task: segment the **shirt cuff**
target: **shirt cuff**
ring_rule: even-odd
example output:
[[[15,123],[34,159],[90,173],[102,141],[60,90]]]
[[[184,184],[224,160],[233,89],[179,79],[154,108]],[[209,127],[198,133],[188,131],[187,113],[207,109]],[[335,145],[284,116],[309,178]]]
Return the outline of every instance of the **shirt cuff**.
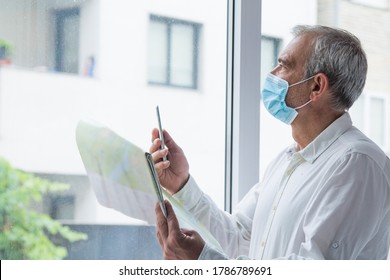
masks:
[[[187,182],[180,191],[173,195],[176,199],[184,205],[187,210],[189,210],[196,206],[201,199],[203,195],[202,191],[197,184],[192,176],[190,176]]]
[[[228,260],[228,257],[222,253],[206,243],[204,246],[202,251],[198,258],[198,260]]]

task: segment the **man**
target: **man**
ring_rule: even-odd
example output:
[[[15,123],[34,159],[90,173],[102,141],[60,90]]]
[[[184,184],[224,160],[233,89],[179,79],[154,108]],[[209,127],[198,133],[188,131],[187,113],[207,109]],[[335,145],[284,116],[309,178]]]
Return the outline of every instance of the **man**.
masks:
[[[347,111],[362,92],[365,83],[367,68],[366,56],[358,39],[346,31],[320,26],[298,26],[293,29],[294,38],[279,57],[279,64],[267,77],[262,92],[263,102],[268,111],[278,119],[290,125],[295,143],[281,152],[268,167],[262,182],[254,186],[243,199],[232,214],[219,210],[207,195],[203,194],[189,173],[189,167],[183,152],[168,133],[164,132],[167,149],[159,150],[160,141],[156,128],[152,133],[153,143],[150,150],[153,155],[162,185],[181,200],[191,213],[203,223],[220,243],[225,252],[220,252],[205,242],[196,232],[180,229],[171,206],[167,201],[168,219],[163,218],[160,208],[156,207],[157,221],[157,235],[166,259],[217,259],[236,258],[243,255],[255,259],[387,259],[390,241],[390,160],[377,146],[353,126]],[[169,160],[161,161],[162,157],[167,155]]]

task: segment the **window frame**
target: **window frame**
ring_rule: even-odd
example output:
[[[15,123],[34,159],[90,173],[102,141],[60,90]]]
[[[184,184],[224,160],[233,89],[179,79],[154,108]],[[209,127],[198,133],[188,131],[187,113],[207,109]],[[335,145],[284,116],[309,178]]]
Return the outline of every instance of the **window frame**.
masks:
[[[154,85],[165,86],[181,88],[192,89],[196,90],[199,86],[199,62],[200,36],[201,24],[194,22],[153,14],[150,14],[149,19],[150,23],[153,21],[162,23],[166,25],[167,29],[167,52],[166,56],[167,60],[165,67],[166,67],[166,73],[165,82],[161,82],[151,81],[149,76],[148,79],[148,85]],[[171,61],[172,53],[171,55],[172,33],[172,26],[179,25],[191,26],[193,29],[193,36],[194,50],[192,58],[192,85],[187,86],[178,84],[172,83],[171,78]]]
[[[261,1],[228,0],[228,11],[227,82],[226,117],[226,140],[225,147],[226,151],[225,170],[225,210],[231,212],[234,207],[259,180],[260,118],[260,95],[261,17]]]

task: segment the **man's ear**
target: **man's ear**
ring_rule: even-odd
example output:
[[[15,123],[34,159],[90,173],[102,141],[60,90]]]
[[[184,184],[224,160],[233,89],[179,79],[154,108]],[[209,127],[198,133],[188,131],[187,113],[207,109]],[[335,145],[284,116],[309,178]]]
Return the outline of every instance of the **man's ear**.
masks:
[[[328,77],[324,74],[323,73],[319,73],[314,76],[312,85],[310,97],[312,101],[315,101],[322,97],[326,91],[327,92],[329,89],[329,84]]]

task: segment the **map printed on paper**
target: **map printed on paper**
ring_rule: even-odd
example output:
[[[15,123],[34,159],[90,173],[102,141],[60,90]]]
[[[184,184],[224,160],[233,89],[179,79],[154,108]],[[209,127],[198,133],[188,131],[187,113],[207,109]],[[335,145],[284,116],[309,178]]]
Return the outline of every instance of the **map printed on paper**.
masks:
[[[130,217],[146,221],[150,224],[155,224],[155,206],[158,200],[150,170],[143,150],[115,133],[107,127],[88,121],[80,121],[76,129],[76,139],[79,151],[92,187],[98,201],[102,205],[116,210]],[[164,198],[169,200],[173,206],[181,227],[196,230],[203,238],[208,243],[217,249],[222,250],[219,244],[206,228],[199,223],[183,206],[180,202],[163,189]]]

